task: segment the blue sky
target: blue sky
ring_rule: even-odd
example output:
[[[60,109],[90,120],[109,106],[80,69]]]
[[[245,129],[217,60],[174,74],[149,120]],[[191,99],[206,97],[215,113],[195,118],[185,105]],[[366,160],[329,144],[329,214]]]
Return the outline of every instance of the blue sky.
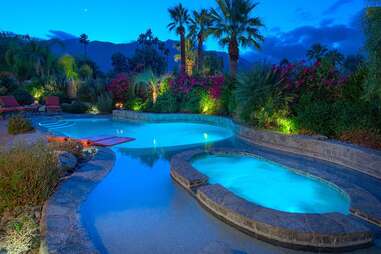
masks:
[[[0,30],[24,34],[29,34],[36,37],[47,38],[49,31],[62,31],[77,36],[83,33],[87,33],[91,40],[108,41],[117,43],[134,41],[139,34],[149,28],[162,40],[171,39],[177,39],[176,35],[168,31],[166,27],[169,22],[167,8],[181,2],[190,10],[215,6],[215,0],[140,0],[136,1],[128,0],[39,0],[15,0],[13,1],[2,1],[0,12]],[[327,28],[337,26],[352,26],[354,18],[363,7],[363,0],[321,0],[317,1],[299,0],[262,0],[258,6],[256,14],[262,18],[267,27],[261,31],[270,39],[283,37],[302,27],[317,28]],[[212,49],[219,48],[214,39],[207,42],[207,48]],[[327,42],[332,44],[336,42]]]

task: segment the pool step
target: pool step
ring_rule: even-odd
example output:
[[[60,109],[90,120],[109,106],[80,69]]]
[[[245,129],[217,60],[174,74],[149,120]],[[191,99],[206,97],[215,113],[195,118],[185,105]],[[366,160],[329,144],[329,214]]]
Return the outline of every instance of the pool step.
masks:
[[[75,125],[75,122],[71,121],[64,120],[60,120],[58,121],[52,121],[40,122],[39,124],[40,126],[48,129],[51,130],[64,128],[71,127]]]

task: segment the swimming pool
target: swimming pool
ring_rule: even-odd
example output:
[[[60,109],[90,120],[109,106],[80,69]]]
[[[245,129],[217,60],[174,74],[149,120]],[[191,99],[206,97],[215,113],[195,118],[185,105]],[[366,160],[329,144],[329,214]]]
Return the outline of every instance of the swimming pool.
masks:
[[[286,212],[297,213],[323,213],[338,212],[344,214],[348,214],[350,205],[349,198],[343,193],[337,189],[321,181],[295,173],[294,171],[275,163],[251,156],[231,155],[210,155],[197,159],[193,162],[193,166],[199,171],[208,176],[211,184],[220,184],[231,191],[247,200],[268,208]]]
[[[80,209],[82,223],[90,237],[100,252],[113,254],[124,253],[200,253],[214,244],[222,243],[226,245],[236,253],[299,253],[263,242],[241,232],[216,218],[171,179],[169,162],[173,155],[194,146],[202,149],[214,147],[243,147],[245,143],[235,138],[231,130],[206,124],[192,123],[140,123],[125,121],[116,121],[106,118],[73,119],[69,118],[56,121],[49,120],[41,122],[43,127],[58,135],[65,135],[78,138],[96,135],[117,135],[137,138],[136,143],[132,142],[113,147],[116,157],[115,165],[112,170],[98,185],[90,194]]]
[[[137,140],[116,146],[117,148],[140,149],[186,146],[198,144],[206,144],[211,143],[229,138],[233,136],[233,132],[231,130],[207,124],[178,122],[174,123],[142,123],[122,121],[117,121],[109,119],[68,119],[66,120],[41,122],[40,125],[46,128],[50,131],[59,135],[69,136],[75,138],[83,138],[92,136],[107,135],[114,135],[124,137],[132,137]]]

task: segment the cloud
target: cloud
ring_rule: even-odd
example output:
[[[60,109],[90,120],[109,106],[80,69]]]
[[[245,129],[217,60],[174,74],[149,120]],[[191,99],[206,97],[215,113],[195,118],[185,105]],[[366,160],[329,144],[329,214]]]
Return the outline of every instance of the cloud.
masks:
[[[64,32],[64,31],[53,30],[49,30],[49,33],[47,35],[48,38],[53,39],[67,40],[72,39],[78,38],[78,37],[72,34]]]
[[[338,10],[343,6],[352,2],[352,0],[337,0],[337,1],[333,3],[330,7],[323,12],[323,15],[328,15],[334,13]]]
[[[304,59],[307,51],[313,44],[320,43],[332,49],[333,48],[337,49],[345,54],[357,54],[363,49],[364,39],[361,23],[356,21],[358,19],[362,17],[359,15],[355,15],[354,20],[347,25],[336,25],[328,20],[322,23],[318,26],[304,26],[298,27],[290,31],[276,34],[272,36],[267,37],[260,50],[253,50],[246,52],[242,57],[252,62],[264,59],[275,64],[285,58],[294,61]]]

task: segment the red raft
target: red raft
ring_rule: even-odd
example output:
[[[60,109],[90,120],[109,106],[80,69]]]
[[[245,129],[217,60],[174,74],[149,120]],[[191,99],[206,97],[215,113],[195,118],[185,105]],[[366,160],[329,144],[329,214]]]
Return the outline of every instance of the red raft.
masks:
[[[101,135],[103,136],[97,136],[78,139],[75,139],[67,137],[48,137],[48,141],[51,142],[64,142],[71,141],[78,142],[87,147],[90,146],[98,146],[105,147],[112,146],[124,143],[130,142],[135,140],[135,138],[127,137],[110,136],[106,135]]]
[[[100,136],[96,137],[90,137],[85,140],[89,141],[91,144],[92,145],[106,147],[134,141],[135,139],[130,137],[126,137],[108,136]]]

